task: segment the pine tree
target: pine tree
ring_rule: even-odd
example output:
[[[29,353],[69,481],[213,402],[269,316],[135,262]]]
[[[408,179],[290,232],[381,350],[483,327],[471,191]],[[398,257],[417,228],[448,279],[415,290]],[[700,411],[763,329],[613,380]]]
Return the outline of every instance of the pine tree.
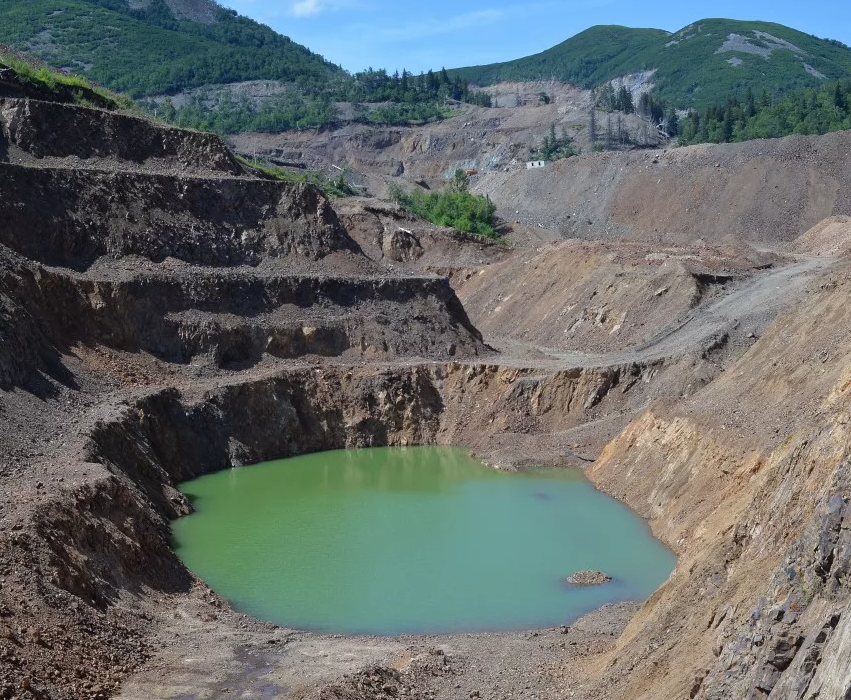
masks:
[[[430,68],[426,76],[426,88],[429,93],[436,93],[438,88],[438,83],[434,73]]]
[[[666,121],[666,131],[670,137],[674,138],[679,132],[679,118],[675,110],[672,109],[669,114]]]
[[[619,91],[617,99],[617,109],[627,114],[630,114],[634,112],[634,107],[631,92],[626,87],[622,86]]]
[[[597,140],[597,132],[596,115],[596,111],[593,105],[590,112],[589,123],[589,138],[591,146],[593,147]]]
[[[750,86],[747,89],[746,97],[747,117],[753,117],[756,113],[756,104],[754,95]]]
[[[845,96],[843,92],[841,83],[837,83],[834,90],[833,99],[833,105],[840,110],[845,110],[847,105]]]

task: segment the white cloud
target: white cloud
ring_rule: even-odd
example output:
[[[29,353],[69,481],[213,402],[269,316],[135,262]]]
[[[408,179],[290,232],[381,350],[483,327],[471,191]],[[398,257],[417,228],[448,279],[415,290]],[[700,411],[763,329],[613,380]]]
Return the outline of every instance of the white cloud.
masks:
[[[314,16],[326,9],[326,3],[322,0],[298,0],[291,5],[290,14],[296,17],[307,17]]]

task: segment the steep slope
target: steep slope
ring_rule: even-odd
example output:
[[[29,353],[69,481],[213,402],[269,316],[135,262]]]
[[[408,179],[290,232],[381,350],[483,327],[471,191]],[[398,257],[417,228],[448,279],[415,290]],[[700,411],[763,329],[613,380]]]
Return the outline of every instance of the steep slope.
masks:
[[[660,30],[605,26],[593,27],[540,54],[503,63],[457,69],[451,72],[477,85],[490,85],[503,81],[529,81],[555,79],[590,87],[623,75],[651,70],[658,96],[679,107],[698,107],[723,101],[731,94],[743,95],[748,87],[758,95],[764,90],[774,95],[795,87],[818,85],[822,80],[849,77],[851,73],[851,50],[838,42],[819,39],[779,24],[721,19],[705,19],[694,23],[673,34]]]
[[[208,0],[145,0],[5,0],[0,6],[0,41],[38,56],[54,66],[69,68],[113,89],[139,96],[180,90],[213,83],[228,83],[258,79],[316,82],[328,81],[344,72],[310,51],[262,25]]]
[[[849,445],[848,434],[851,358],[848,353],[848,264],[817,285],[799,308],[777,320],[751,350],[714,382],[690,398],[652,408],[612,443],[590,471],[591,478],[648,517],[655,531],[681,555],[677,571],[633,621],[604,672],[606,693],[614,697],[655,698],[691,697],[703,700],[727,698],[837,699],[850,697],[851,675],[848,656],[851,553]]]
[[[819,137],[790,136],[782,139],[750,141],[742,144],[699,145],[651,153],[637,151],[575,157],[535,170],[516,168],[508,172],[489,172],[480,176],[473,189],[499,203],[497,214],[508,220],[554,232],[565,238],[653,241],[666,244],[701,240],[714,243],[728,236],[756,242],[788,242],[830,215],[851,215],[851,168],[847,157],[851,150],[851,131],[842,131]]]

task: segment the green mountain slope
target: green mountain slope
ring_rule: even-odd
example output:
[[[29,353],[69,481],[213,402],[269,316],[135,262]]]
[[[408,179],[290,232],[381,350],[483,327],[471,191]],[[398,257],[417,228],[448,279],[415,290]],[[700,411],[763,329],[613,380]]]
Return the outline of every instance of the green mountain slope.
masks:
[[[174,91],[215,83],[226,83],[257,79],[292,81],[307,85],[321,83],[346,74],[333,64],[267,27],[219,6],[210,0],[135,0],[131,3],[127,0],[1,0],[0,5],[0,42],[35,55],[55,66],[68,68],[108,87],[138,96]]]
[[[795,88],[819,85],[823,80],[851,77],[851,50],[838,42],[816,38],[779,24],[706,18],[673,34],[660,30],[605,26],[593,27],[540,54],[503,63],[457,69],[449,72],[475,84],[484,86],[503,81],[525,81],[555,79],[590,87],[625,74],[654,70],[653,80],[657,96],[679,107],[701,107],[724,100],[729,94],[743,94],[749,86],[758,95],[764,90],[773,95]]]

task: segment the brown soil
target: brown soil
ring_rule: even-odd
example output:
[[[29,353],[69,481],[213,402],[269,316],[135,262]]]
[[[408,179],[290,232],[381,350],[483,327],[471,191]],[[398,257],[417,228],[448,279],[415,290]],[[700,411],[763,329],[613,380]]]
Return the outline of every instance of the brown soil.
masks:
[[[851,254],[851,216],[833,216],[825,219],[812,228],[796,240],[793,249],[802,254],[844,258]]]
[[[851,214],[851,132],[847,131],[820,137],[798,137],[738,144],[702,145],[658,151],[635,151],[584,156],[558,161],[541,170],[486,173],[479,178],[473,190],[489,194],[504,219],[551,231],[554,236],[601,240],[642,240],[659,246],[699,241],[713,246],[735,240],[777,244],[790,242],[826,217]]]
[[[835,221],[801,239],[792,257],[758,251],[742,240],[790,241],[823,216],[845,207],[847,169],[838,155],[848,135],[667,153],[654,165],[644,153],[571,160],[576,191],[602,187],[596,242],[531,243],[533,227],[514,229],[508,245],[493,244],[418,222],[374,199],[330,203],[312,188],[256,179],[236,169],[216,139],[151,125],[146,147],[132,149],[133,127],[100,111],[5,101],[0,112],[0,695],[9,698],[478,698],[843,698],[851,687],[849,666],[848,389],[851,384],[847,263],[835,260]],[[189,573],[171,551],[168,522],[192,510],[175,484],[202,473],[299,453],[334,448],[407,444],[460,444],[497,466],[583,464],[596,485],[634,507],[681,559],[669,581],[646,603],[613,606],[554,630],[431,637],[355,638],[284,629],[241,615]],[[648,214],[632,208],[648,201],[656,166],[670,167],[671,202]],[[724,209],[688,228],[676,205],[687,191],[701,193],[692,206]],[[508,192],[540,175],[504,173],[481,182]],[[79,137],[71,145],[48,135],[53,118]],[[790,203],[760,202],[776,176]],[[794,189],[785,179],[804,173],[813,187]],[[673,234],[655,245],[658,220]],[[763,184],[735,197],[746,182]],[[600,174],[624,168],[614,182]]]

